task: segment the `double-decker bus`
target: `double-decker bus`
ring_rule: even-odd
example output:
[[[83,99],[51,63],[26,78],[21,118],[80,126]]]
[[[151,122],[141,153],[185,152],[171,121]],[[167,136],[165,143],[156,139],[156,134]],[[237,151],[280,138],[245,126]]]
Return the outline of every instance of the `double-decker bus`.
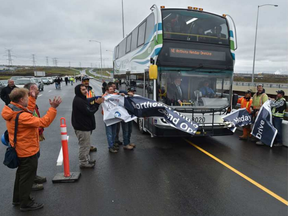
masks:
[[[188,7],[187,9],[158,7],[154,5],[150,8],[151,13],[129,34],[114,48],[114,78],[120,81],[122,89],[132,87],[136,88],[136,94],[165,103],[183,115],[190,118],[200,125],[196,135],[203,136],[228,135],[233,134],[221,118],[232,105],[232,88],[235,57],[235,36],[236,29],[232,18],[228,15],[218,15],[206,12],[202,8]],[[162,118],[155,117],[137,119],[140,132],[148,132],[153,136],[187,136],[187,134],[173,128]],[[151,64],[156,65],[158,75],[156,80],[149,79],[149,68]]]

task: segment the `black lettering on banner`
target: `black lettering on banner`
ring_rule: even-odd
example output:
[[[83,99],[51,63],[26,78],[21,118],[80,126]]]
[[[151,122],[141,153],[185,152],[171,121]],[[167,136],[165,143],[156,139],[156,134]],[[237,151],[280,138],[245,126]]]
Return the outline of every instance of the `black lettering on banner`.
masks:
[[[125,108],[132,114],[138,117],[163,117],[168,123],[172,124],[175,128],[193,135],[197,132],[198,127],[199,127],[197,123],[193,121],[189,118],[174,110],[170,107],[166,105],[159,102],[156,102],[150,99],[142,97],[131,97],[125,98]]]

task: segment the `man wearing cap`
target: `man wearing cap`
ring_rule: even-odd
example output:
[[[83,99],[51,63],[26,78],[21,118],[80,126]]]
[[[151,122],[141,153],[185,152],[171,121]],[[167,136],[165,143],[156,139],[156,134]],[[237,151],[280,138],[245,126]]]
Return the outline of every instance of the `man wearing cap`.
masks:
[[[262,84],[258,84],[257,87],[257,93],[254,94],[252,100],[253,100],[251,106],[252,110],[251,111],[253,110],[253,114],[256,116],[258,113],[258,112],[263,104],[268,100],[268,97],[266,93],[265,92],[265,88],[264,90]]]
[[[251,96],[251,92],[249,89],[247,92],[246,90],[245,96],[238,99],[237,103],[241,104],[241,108],[246,108],[246,109],[251,115],[251,111],[250,109],[252,102]],[[248,126],[243,126],[243,135],[238,138],[241,140],[247,140],[250,135],[251,131],[250,125],[246,125]]]
[[[277,93],[276,100],[272,100],[270,104],[271,108],[272,108],[273,124],[274,126],[278,131],[277,135],[275,139],[274,147],[278,146],[282,146],[282,123],[284,116],[285,111],[287,107],[285,98],[284,97],[285,94],[283,90],[278,90]]]
[[[95,95],[95,94],[92,87],[89,84],[89,78],[88,76],[84,76],[82,79],[82,84],[84,84],[87,90],[86,97],[88,99],[96,96]],[[97,150],[97,148],[91,145],[90,150],[90,152],[96,152]],[[93,100],[89,103],[92,105],[94,104],[94,100]]]

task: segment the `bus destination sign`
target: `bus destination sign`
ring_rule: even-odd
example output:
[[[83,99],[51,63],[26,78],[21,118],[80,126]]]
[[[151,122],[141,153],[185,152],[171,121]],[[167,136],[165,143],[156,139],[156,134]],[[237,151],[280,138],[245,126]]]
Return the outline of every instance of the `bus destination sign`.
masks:
[[[170,48],[170,57],[181,58],[197,59],[208,60],[212,60],[225,61],[226,59],[226,57],[225,52],[214,51],[198,50],[192,49],[174,48]]]

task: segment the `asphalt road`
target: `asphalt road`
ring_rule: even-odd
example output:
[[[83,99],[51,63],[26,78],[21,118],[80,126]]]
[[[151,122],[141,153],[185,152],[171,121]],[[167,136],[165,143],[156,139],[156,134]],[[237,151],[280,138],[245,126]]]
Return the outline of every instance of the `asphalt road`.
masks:
[[[119,216],[125,215],[154,216],[202,215],[221,216],[249,215],[256,216],[287,215],[287,205],[245,179],[193,146],[190,142],[198,146],[281,197],[287,202],[288,198],[287,179],[287,148],[278,148],[258,147],[252,143],[237,140],[239,135],[211,138],[191,138],[188,143],[185,139],[176,139],[152,138],[148,135],[140,134],[135,124],[133,128],[132,141],[138,146],[132,151],[125,151],[121,148],[119,154],[109,154],[104,125],[100,110],[96,114],[97,129],[92,133],[92,142],[99,150],[95,153],[91,153],[92,158],[97,160],[95,170],[81,170],[82,176],[78,182],[52,184],[52,178],[58,173],[63,172],[63,168],[55,165],[61,145],[60,128],[60,117],[66,117],[69,139],[70,171],[80,171],[78,164],[78,143],[71,124],[72,101],[74,96],[74,86],[63,86],[61,90],[55,90],[54,85],[46,86],[37,102],[42,115],[46,112],[49,106],[48,99],[58,95],[63,98],[63,102],[58,109],[57,117],[49,128],[45,129],[46,140],[41,143],[41,155],[39,162],[38,174],[47,177],[48,181],[44,190],[32,194],[38,202],[44,202],[44,208],[38,211],[25,213],[30,215],[53,216],[63,215],[76,216],[82,215]],[[18,208],[12,206],[12,196],[15,171],[0,164],[0,215],[22,215]],[[100,94],[100,84],[92,79],[91,83],[97,94]],[[0,124],[0,131],[5,132],[5,122],[1,117]],[[0,155],[4,156],[5,147],[0,144]],[[2,110],[4,104],[1,100],[0,109]]]

